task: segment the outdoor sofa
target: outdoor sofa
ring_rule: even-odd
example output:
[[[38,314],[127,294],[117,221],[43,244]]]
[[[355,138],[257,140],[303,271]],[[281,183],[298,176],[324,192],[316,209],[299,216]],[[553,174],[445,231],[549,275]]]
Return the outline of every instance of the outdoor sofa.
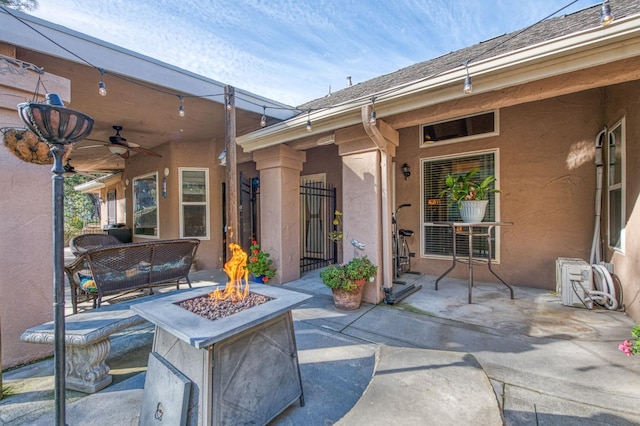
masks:
[[[100,307],[104,297],[109,296],[119,299],[131,292],[148,289],[150,294],[154,293],[152,287],[175,282],[178,289],[182,280],[192,287],[188,275],[200,241],[196,239],[178,239],[111,245],[80,251],[78,257],[64,268],[70,285],[73,313],[77,313],[78,302],[93,301],[93,307]]]

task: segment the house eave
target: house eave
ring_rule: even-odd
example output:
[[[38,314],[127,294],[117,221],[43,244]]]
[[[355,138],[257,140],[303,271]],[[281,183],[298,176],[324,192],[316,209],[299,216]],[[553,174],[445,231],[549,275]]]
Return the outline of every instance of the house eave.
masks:
[[[418,108],[523,84],[633,57],[640,56],[640,15],[632,15],[605,27],[598,26],[514,51],[468,65],[474,87],[473,95],[464,95],[462,89],[466,70],[461,66],[433,77],[428,77],[407,85],[373,94],[325,109],[310,112],[260,130],[237,137],[236,142],[246,153],[306,137],[315,134],[319,135],[339,129],[361,123],[361,106],[371,103],[371,96],[376,96],[376,111],[378,118],[404,113]],[[307,118],[312,122],[312,133],[306,131]]]
[[[18,11],[13,10],[9,13],[0,8],[0,41],[19,47],[35,51],[74,62],[84,64],[88,63],[103,67],[107,71],[155,85],[170,88],[178,93],[194,96],[215,95],[206,97],[214,102],[223,103],[225,84],[217,81],[106,42]],[[246,111],[262,114],[265,106],[269,116],[281,120],[293,117],[294,108],[249,92],[235,88],[236,95],[235,106]],[[96,69],[96,85],[100,78],[99,71]],[[35,31],[34,29],[57,43],[55,44]],[[78,57],[84,58],[82,62]]]
[[[87,182],[74,186],[74,190],[85,193],[95,193],[100,191],[100,189],[116,184],[122,181],[122,173],[115,173],[113,174],[105,175]]]

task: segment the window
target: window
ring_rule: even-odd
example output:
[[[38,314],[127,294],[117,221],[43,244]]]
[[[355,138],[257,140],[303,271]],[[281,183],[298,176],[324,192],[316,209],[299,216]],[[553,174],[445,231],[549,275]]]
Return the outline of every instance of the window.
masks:
[[[421,147],[425,147],[447,143],[469,140],[490,136],[499,135],[498,116],[497,110],[485,113],[444,121],[423,125],[421,128]]]
[[[117,222],[116,196],[116,190],[111,190],[107,192],[107,224],[109,225],[116,224]]]
[[[208,169],[184,168],[179,168],[180,188],[180,236],[186,238],[194,238],[209,239],[210,235],[209,230],[209,212]]]
[[[625,142],[625,119],[623,118],[611,128],[608,134],[608,149],[604,147],[607,164],[608,224],[608,244],[611,249],[620,251],[624,251],[624,235],[626,219],[625,214],[625,154],[624,150]]]
[[[450,257],[453,253],[451,229],[446,227],[427,225],[432,222],[462,221],[457,205],[449,205],[447,200],[438,196],[439,192],[444,188],[444,183],[447,175],[463,175],[474,169],[479,169],[477,176],[480,181],[491,174],[497,177],[496,163],[497,151],[472,153],[454,157],[444,157],[424,159],[421,166],[422,178],[422,245],[421,249],[423,257]],[[490,195],[484,221],[496,221],[499,216],[495,193]],[[474,257],[483,258],[488,256],[488,249],[486,239],[479,239],[473,243]],[[467,236],[458,236],[456,243],[457,256],[464,257],[468,255],[469,245],[466,240]],[[491,239],[493,259],[498,255],[496,236]]]
[[[159,225],[158,208],[158,185],[157,172],[139,177],[133,178],[133,232],[135,236],[146,238],[158,238],[159,234],[158,223]]]

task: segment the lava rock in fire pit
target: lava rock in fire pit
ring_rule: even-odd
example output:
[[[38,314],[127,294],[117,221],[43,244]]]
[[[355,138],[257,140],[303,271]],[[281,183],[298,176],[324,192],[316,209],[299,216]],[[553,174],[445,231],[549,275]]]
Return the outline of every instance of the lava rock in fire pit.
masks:
[[[233,301],[230,299],[216,301],[211,297],[207,296],[203,296],[185,300],[175,304],[193,313],[210,320],[215,320],[224,318],[262,304],[267,302],[272,299],[263,295],[250,292],[247,297],[241,300]]]

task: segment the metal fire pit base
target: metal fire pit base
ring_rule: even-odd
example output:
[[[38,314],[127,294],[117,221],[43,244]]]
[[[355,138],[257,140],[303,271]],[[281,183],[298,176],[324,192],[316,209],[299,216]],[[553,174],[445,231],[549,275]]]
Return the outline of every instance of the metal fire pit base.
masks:
[[[199,289],[161,300],[140,304],[133,308],[142,316],[156,324],[153,350],[192,382],[186,424],[191,425],[217,425],[266,424],[297,400],[304,406],[304,400],[295,339],[291,309],[303,303],[309,296],[287,290],[265,286],[252,286],[251,291],[273,297],[271,301],[220,320],[210,321],[173,304],[211,290]]]

